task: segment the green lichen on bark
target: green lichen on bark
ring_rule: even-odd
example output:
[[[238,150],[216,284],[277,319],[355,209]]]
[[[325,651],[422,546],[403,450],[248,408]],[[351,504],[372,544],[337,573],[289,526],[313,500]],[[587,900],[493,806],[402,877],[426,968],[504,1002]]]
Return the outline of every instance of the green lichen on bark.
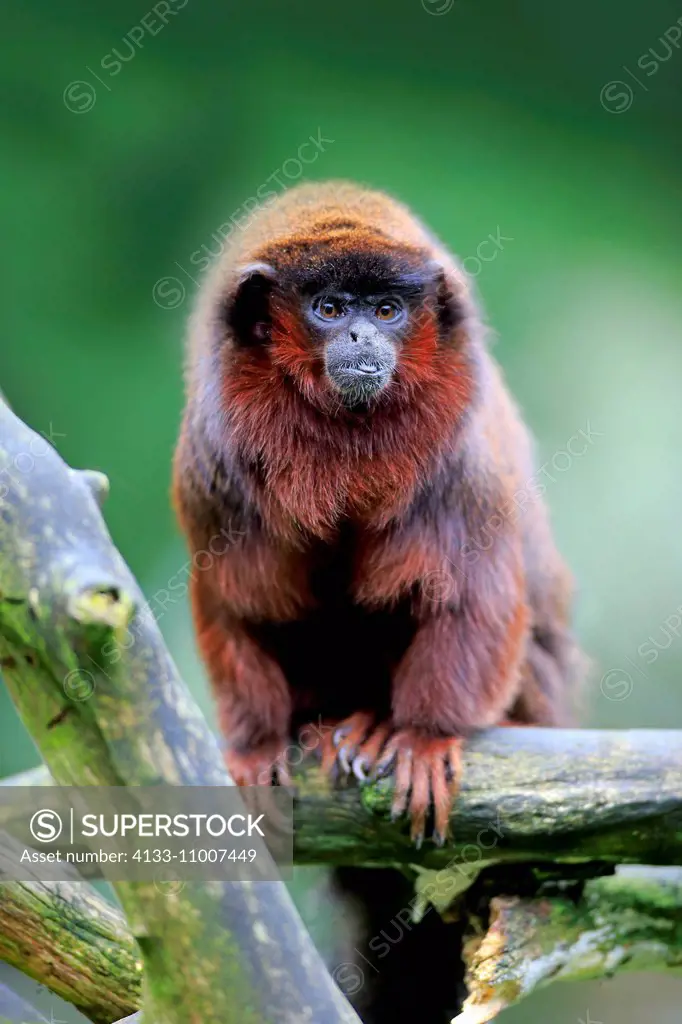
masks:
[[[457,1020],[464,1024],[492,1020],[501,1009],[516,1003],[538,987],[557,981],[582,981],[626,971],[682,971],[682,871],[675,869],[624,869],[616,875],[588,880],[579,899],[554,895],[532,899],[501,895],[491,900],[489,925],[484,933],[473,936],[465,946],[469,995]]]
[[[671,730],[630,730],[622,732],[589,730],[494,729],[473,738],[464,753],[461,791],[453,807],[450,839],[442,849],[428,840],[416,851],[406,821],[390,821],[392,782],[387,779],[361,786],[354,781],[333,787],[315,763],[308,762],[294,773],[297,793],[294,810],[294,857],[297,864],[414,865],[434,870],[481,860],[505,863],[530,861],[682,864],[682,732]],[[37,769],[23,783],[37,785],[48,780],[44,769]]]
[[[0,958],[51,989],[54,993],[75,1006],[95,1024],[111,1024],[112,1019],[136,1010],[141,1000],[142,961],[138,948],[122,915],[89,887],[67,883],[5,882],[0,887]]]
[[[120,785],[171,784],[221,786],[230,784],[215,740],[175,668],[137,584],[112,543],[97,506],[107,488],[100,477],[71,470],[45,441],[32,432],[0,401],[0,667],[14,702],[57,784]],[[357,1018],[330,979],[282,883],[262,883],[268,902],[251,899],[247,886],[193,882],[171,897],[150,884],[117,883],[115,888],[144,958],[144,1024],[284,1024],[357,1022]],[[273,943],[264,957],[260,934],[288,938]],[[282,985],[282,977],[295,978],[295,985]]]

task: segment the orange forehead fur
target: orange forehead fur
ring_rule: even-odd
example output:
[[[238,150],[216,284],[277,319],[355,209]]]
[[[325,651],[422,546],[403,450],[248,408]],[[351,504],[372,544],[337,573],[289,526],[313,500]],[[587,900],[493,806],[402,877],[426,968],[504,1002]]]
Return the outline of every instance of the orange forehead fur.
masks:
[[[229,250],[225,255],[231,264],[238,265],[246,260],[258,259],[273,251],[282,259],[287,259],[287,249],[294,243],[319,243],[321,239],[363,249],[368,245],[375,246],[379,238],[383,248],[397,247],[433,251],[435,241],[411,212],[399,202],[383,193],[369,190],[348,182],[331,181],[303,185],[282,194],[268,207],[262,209],[244,229],[232,236]]]

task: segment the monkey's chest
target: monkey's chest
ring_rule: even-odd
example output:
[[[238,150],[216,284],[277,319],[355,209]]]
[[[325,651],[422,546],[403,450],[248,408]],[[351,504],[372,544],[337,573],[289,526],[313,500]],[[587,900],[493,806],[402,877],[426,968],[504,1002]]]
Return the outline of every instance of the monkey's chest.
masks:
[[[369,613],[356,606],[339,604],[333,606],[322,606],[295,623],[258,624],[256,631],[259,641],[282,667],[293,697],[295,725],[318,718],[342,718],[361,708],[375,709],[385,713],[389,711],[391,678],[412,637],[412,628],[407,614],[399,609],[388,612]]]
[[[353,596],[353,581],[356,550],[355,537],[349,530],[333,545],[326,545],[312,552],[309,564],[308,583],[311,605],[293,622],[259,623],[255,628],[258,638],[282,667],[294,697],[295,715],[303,721],[317,714],[330,717],[341,717],[360,707],[389,707],[391,678],[396,666],[406,651],[414,632],[408,601],[385,609],[371,610],[359,604]]]

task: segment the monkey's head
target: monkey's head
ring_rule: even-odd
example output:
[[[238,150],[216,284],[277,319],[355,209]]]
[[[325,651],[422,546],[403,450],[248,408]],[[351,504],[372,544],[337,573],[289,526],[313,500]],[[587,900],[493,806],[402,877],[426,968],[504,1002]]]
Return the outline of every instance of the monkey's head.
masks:
[[[416,220],[400,205],[382,194],[343,185],[317,186],[294,189],[257,217],[215,275],[218,311],[213,313],[219,344],[226,348],[227,374],[239,373],[252,394],[259,379],[268,388],[277,374],[296,386],[307,400],[328,412],[345,408],[360,413],[386,401],[407,401],[414,386],[449,372],[446,355],[460,348],[471,313],[464,277]]]

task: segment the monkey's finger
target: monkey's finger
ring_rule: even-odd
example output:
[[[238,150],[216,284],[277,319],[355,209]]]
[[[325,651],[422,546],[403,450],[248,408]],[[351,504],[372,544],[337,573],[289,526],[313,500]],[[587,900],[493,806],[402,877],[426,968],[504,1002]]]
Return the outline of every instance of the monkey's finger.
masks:
[[[291,787],[293,784],[287,763],[285,758],[282,757],[277,760],[274,771],[276,784],[285,787]]]
[[[335,746],[339,747],[344,739],[349,739],[354,743],[361,743],[373,727],[375,719],[373,714],[369,712],[356,712],[344,721],[334,730],[333,737],[333,742]]]
[[[440,761],[432,767],[431,780],[434,814],[434,829],[433,840],[439,846],[443,846],[449,835],[449,821],[453,798],[452,787],[446,776],[446,762]]]
[[[337,751],[337,755],[340,767],[342,768],[345,774],[351,774],[352,770],[352,758],[353,760],[357,748],[355,744],[351,742],[340,745]]]
[[[453,739],[449,745],[446,757],[447,761],[448,775],[448,779],[451,784],[451,791],[453,798],[458,791],[460,786],[462,771],[462,756],[463,740],[459,739]]]
[[[352,764],[353,772],[360,781],[366,781],[369,777],[374,766],[390,734],[391,727],[387,722],[376,728],[360,749]]]
[[[393,770],[395,761],[398,755],[399,747],[398,739],[395,735],[386,745],[381,755],[376,761],[375,767],[372,773],[373,778],[378,778],[387,775]]]
[[[352,772],[352,762],[357,753],[359,748],[374,725],[374,716],[368,712],[358,712],[353,715],[334,732],[333,741],[337,749],[338,763],[347,775]]]
[[[421,847],[424,838],[426,818],[430,805],[431,791],[429,781],[429,767],[428,762],[420,759],[414,759],[412,767],[412,784],[410,802],[411,837],[417,848]]]
[[[412,748],[398,750],[394,786],[394,791],[391,812],[391,819],[395,820],[405,812],[411,787],[412,775]]]

